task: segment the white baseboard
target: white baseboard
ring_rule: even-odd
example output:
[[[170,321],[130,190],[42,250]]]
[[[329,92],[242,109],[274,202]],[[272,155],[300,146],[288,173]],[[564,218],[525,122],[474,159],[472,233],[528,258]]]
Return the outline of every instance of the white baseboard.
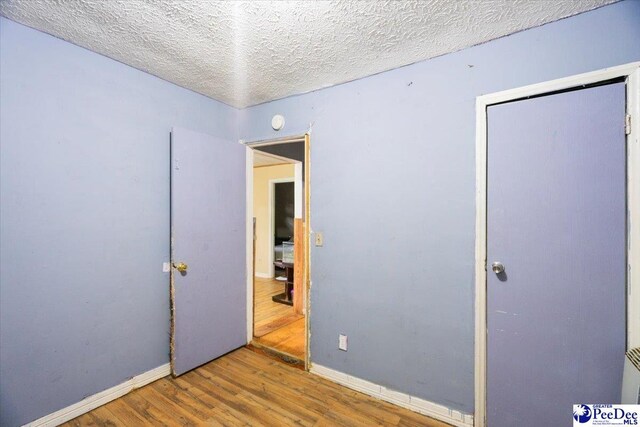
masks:
[[[473,415],[463,413],[432,402],[403,393],[392,390],[380,385],[316,364],[311,364],[310,372],[347,387],[371,396],[450,424],[459,427],[469,427],[473,426]]]
[[[261,278],[270,279],[274,277],[274,276],[268,273],[265,273],[255,272],[254,275],[259,278]]]
[[[170,374],[170,365],[168,363],[136,376],[120,384],[86,398],[81,401],[31,422],[22,427],[48,426],[57,426],[118,398],[134,390],[166,376]]]

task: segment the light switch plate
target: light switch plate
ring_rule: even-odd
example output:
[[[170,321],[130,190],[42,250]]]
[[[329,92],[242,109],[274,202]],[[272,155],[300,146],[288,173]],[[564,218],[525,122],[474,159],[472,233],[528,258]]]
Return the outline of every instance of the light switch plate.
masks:
[[[339,337],[339,341],[338,348],[343,351],[347,351],[348,345],[348,338],[346,335],[340,334]]]
[[[170,272],[170,263],[168,262],[163,262],[162,269],[162,271],[166,273],[166,272]]]
[[[316,232],[315,235],[315,246],[319,247],[322,246],[323,246],[323,234],[320,232]]]

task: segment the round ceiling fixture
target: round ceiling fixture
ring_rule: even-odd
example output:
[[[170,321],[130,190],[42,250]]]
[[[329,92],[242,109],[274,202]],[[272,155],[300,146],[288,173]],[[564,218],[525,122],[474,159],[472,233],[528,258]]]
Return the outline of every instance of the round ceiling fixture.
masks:
[[[279,114],[273,116],[271,124],[273,129],[277,131],[281,130],[283,128],[285,124],[285,120],[283,116]]]

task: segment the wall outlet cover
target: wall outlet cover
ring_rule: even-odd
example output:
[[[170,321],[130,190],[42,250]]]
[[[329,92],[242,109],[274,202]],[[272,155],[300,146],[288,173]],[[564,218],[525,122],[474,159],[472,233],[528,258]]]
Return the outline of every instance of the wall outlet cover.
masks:
[[[315,235],[315,246],[320,247],[318,246],[323,246],[323,234],[320,232],[316,232]]]
[[[346,335],[340,334],[339,337],[339,341],[338,348],[343,351],[347,351],[348,347],[348,338]]]

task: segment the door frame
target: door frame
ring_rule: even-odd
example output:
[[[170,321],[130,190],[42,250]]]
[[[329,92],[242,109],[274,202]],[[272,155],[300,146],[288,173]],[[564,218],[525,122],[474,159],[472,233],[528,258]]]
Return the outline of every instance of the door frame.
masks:
[[[491,105],[583,87],[622,78],[626,79],[626,113],[631,122],[630,129],[626,136],[627,156],[627,289],[627,348],[640,346],[640,61],[614,67],[485,95],[476,98],[476,224],[475,247],[475,402],[474,425],[481,427],[486,426],[486,397],[487,313],[486,309],[487,297],[486,281],[487,277],[486,255],[487,225],[487,107]]]
[[[311,277],[310,254],[311,217],[310,202],[310,132],[298,135],[293,135],[281,138],[250,141],[240,140],[239,143],[246,146],[245,168],[246,172],[246,273],[247,279],[246,283],[247,289],[247,345],[253,340],[254,319],[253,312],[254,299],[253,232],[253,158],[254,148],[280,144],[304,142],[305,146],[304,161],[304,217],[306,225],[304,239],[305,257],[304,294],[303,312],[305,316],[305,370],[309,371],[310,363],[310,324],[309,320],[310,306],[310,291]],[[295,179],[302,178],[301,168],[297,163]]]

